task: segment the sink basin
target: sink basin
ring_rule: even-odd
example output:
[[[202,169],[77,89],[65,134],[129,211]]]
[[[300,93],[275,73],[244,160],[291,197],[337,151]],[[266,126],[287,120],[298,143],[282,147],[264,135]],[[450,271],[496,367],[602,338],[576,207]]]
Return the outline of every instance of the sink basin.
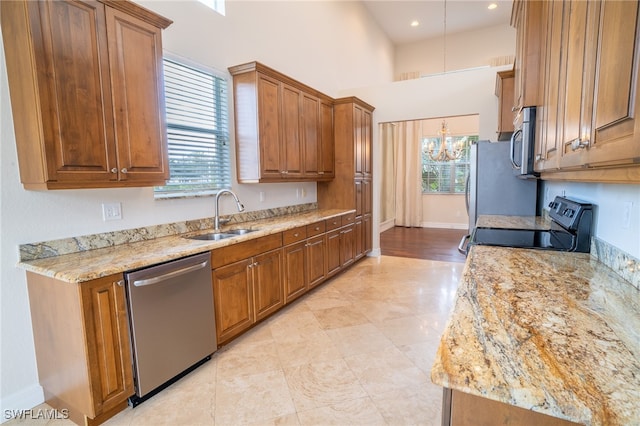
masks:
[[[186,237],[186,238],[190,239],[201,240],[212,240],[216,241],[236,236],[238,234],[224,233],[210,233],[208,234],[204,234]]]
[[[238,235],[242,235],[256,231],[257,230],[249,229],[237,229],[233,230],[225,231],[225,233],[229,234]]]
[[[199,240],[209,240],[216,241],[234,237],[256,231],[251,229],[236,229],[234,230],[230,230],[218,233],[213,233],[203,234],[185,237],[185,238]]]

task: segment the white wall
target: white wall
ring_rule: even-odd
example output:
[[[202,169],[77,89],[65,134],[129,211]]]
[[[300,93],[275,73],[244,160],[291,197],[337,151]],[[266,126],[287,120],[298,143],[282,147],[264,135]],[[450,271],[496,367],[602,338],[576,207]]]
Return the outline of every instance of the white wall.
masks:
[[[227,67],[250,61],[257,60],[331,96],[336,96],[339,90],[351,86],[376,84],[393,79],[393,47],[359,2],[227,1],[227,14],[224,18],[195,1],[177,1],[149,1],[142,4],[175,22],[164,32],[163,41],[166,50],[226,73]],[[19,244],[213,216],[213,198],[154,201],[151,188],[74,190],[40,192],[24,190],[19,182],[16,151],[3,50],[0,46],[0,170],[2,181],[0,200],[1,251],[0,268],[1,321],[0,408],[4,420],[4,409],[28,409],[43,401],[42,391],[38,384],[25,277],[25,272],[17,268]],[[294,184],[239,185],[232,186],[249,211],[317,201],[315,183]],[[101,202],[122,202],[123,220],[103,223],[101,216]],[[221,211],[225,214],[234,212],[234,204],[225,199]],[[308,195],[298,200],[295,195],[297,187],[304,187]],[[258,202],[258,191],[266,192],[265,202]]]
[[[508,63],[492,64],[494,58],[513,57],[515,50],[515,29],[506,24],[463,33],[448,34],[446,40],[446,71],[458,70],[493,65],[502,65]],[[445,59],[443,52],[443,36],[432,38],[396,47],[394,74],[396,80],[403,79],[401,75],[413,73],[424,76],[431,74],[442,73],[445,68],[443,63]]]

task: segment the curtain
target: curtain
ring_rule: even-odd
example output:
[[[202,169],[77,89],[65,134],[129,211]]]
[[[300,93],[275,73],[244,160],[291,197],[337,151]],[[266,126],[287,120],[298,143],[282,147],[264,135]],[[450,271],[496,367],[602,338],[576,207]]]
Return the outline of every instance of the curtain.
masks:
[[[393,142],[395,162],[395,217],[397,226],[414,227],[420,227],[422,219],[422,191],[421,176],[422,170],[421,149],[421,121],[399,122],[395,123],[394,129]]]
[[[395,169],[394,146],[394,129],[397,123],[380,123],[380,134],[382,154],[381,200],[381,211],[380,220],[381,224],[395,219]]]

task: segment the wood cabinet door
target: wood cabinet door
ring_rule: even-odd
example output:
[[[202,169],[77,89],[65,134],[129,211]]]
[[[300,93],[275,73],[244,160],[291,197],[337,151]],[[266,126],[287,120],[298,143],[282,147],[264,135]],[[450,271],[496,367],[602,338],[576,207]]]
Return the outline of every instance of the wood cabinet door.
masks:
[[[354,104],[353,111],[353,129],[354,135],[352,143],[353,143],[354,163],[354,173],[355,177],[364,177],[363,151],[364,147],[363,137],[365,133],[363,128],[364,122],[364,110],[360,107]]]
[[[595,76],[595,56],[597,48],[598,24],[599,10],[600,6],[598,1],[588,2],[578,0],[564,1],[563,33],[565,34],[562,71],[563,93],[561,104],[563,104],[562,127],[562,135],[558,141],[561,152],[560,167],[564,168],[579,167],[584,162],[582,144],[587,143],[590,138]]]
[[[248,259],[215,269],[212,272],[217,338],[218,344],[225,343],[251,326],[255,321],[253,298],[252,269],[253,259]]]
[[[557,169],[559,165],[561,132],[562,126],[562,109],[559,101],[561,92],[560,82],[561,68],[561,55],[557,52],[561,52],[562,42],[563,19],[564,1],[546,2],[544,21],[547,35],[545,41],[544,52],[545,56],[544,65],[544,81],[542,106],[538,108],[536,128],[537,132],[536,139],[536,150],[535,169],[541,171]]]
[[[118,172],[119,180],[133,182],[138,181],[163,185],[169,176],[164,94],[161,29],[118,10],[107,7],[106,12],[111,76],[115,121],[115,129],[118,157]]]
[[[79,286],[81,293],[87,345],[87,350],[91,388],[96,414],[100,414],[122,403],[130,396],[134,394],[133,376],[131,358],[130,339],[122,275],[114,275],[90,281]]]
[[[354,189],[355,199],[354,201],[355,205],[355,217],[361,217],[364,211],[364,199],[363,184],[363,180],[359,179],[355,179],[354,182],[355,191]]]
[[[307,291],[306,268],[306,242],[302,241],[288,246],[283,249],[284,253],[284,266],[285,298],[285,303],[288,303],[305,293]]]
[[[321,163],[320,170],[321,178],[330,179],[335,176],[335,147],[333,125],[333,105],[327,102],[321,101],[320,108],[320,130],[321,134],[320,139],[320,161]]]
[[[278,249],[253,257],[254,262],[251,267],[253,276],[253,289],[256,320],[259,320],[274,312],[284,305],[283,277],[282,254],[282,250]]]
[[[516,112],[527,106],[536,106],[540,104],[540,92],[542,81],[540,77],[541,49],[544,38],[542,12],[545,1],[535,0],[516,0],[513,6],[515,11],[512,15],[512,24],[516,29],[516,55],[514,65],[514,108]]]
[[[325,280],[326,276],[326,251],[327,253],[325,234],[308,239],[306,245],[306,250],[307,254],[306,258],[307,262],[306,264],[307,280],[309,288],[316,286]]]
[[[50,2],[28,2],[37,72],[42,124],[42,140],[45,158],[30,161],[46,161],[46,172],[45,181],[68,182],[81,181],[85,182],[117,180],[119,174],[111,172],[114,168],[117,172],[116,147],[114,141],[110,74],[105,22],[105,5],[96,1],[54,1]]]
[[[354,253],[354,259],[358,259],[364,256],[364,241],[365,237],[364,232],[365,232],[364,227],[364,223],[361,217],[355,221],[353,227]]]
[[[341,232],[340,243],[340,255],[341,267],[345,267],[353,262],[355,258],[355,233],[354,226],[350,225],[342,228]]]
[[[258,131],[260,155],[260,178],[272,178],[280,179],[283,170],[282,163],[284,155],[282,151],[281,140],[280,97],[281,99],[280,83],[276,80],[262,74],[257,73],[258,109],[259,127]]]
[[[320,115],[320,99],[306,93],[302,93],[302,106],[301,127],[304,150],[304,163],[303,170],[304,176],[315,179],[320,175],[322,163]]]
[[[372,225],[373,223],[371,214],[367,214],[363,216],[364,230],[364,250],[365,254],[371,252],[373,245],[372,241],[373,237],[372,230]]]
[[[301,134],[300,130],[301,126],[301,114],[302,92],[298,89],[292,86],[286,84],[282,84],[282,118],[281,123],[282,127],[281,134],[281,162],[283,178],[288,179],[295,179],[303,177],[303,163],[304,153]]]
[[[342,265],[341,260],[341,242],[341,230],[337,228],[337,230],[326,233],[327,263],[327,276],[330,276],[336,273],[340,270]]]
[[[639,3],[635,1],[601,1],[597,56],[593,122],[593,128],[586,156],[586,163],[590,165],[612,165],[634,163],[640,156],[640,141],[635,133],[636,128],[640,129],[640,125],[636,124],[638,80],[638,67],[640,47],[638,41],[638,17]]]
[[[362,137],[362,148],[363,177],[368,178],[372,177],[372,112],[363,109]]]

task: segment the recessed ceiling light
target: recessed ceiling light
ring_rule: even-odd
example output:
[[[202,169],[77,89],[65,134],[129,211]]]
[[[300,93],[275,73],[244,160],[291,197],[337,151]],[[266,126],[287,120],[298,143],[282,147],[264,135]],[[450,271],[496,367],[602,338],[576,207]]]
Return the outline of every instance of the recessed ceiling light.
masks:
[[[413,20],[410,25],[413,27],[415,27],[419,26],[419,21],[415,20]]]
[[[497,8],[498,7],[496,3],[491,3],[488,7],[489,10],[493,10]]]

